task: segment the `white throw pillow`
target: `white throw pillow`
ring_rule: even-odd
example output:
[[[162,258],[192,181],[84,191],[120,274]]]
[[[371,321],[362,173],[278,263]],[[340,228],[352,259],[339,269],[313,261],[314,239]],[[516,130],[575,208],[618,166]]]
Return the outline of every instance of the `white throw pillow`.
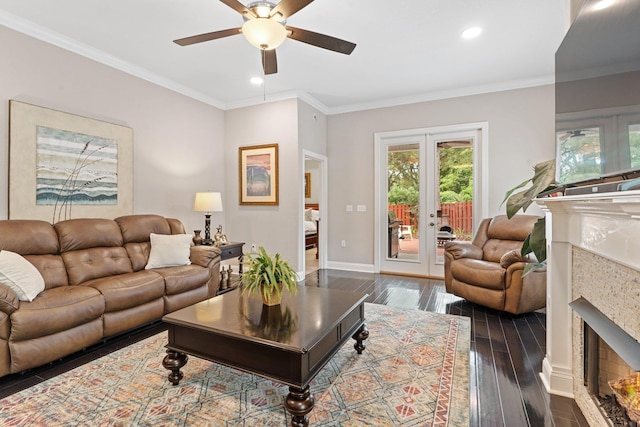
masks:
[[[148,262],[144,269],[149,269],[173,266],[190,265],[190,248],[193,236],[188,234],[183,234],[167,235],[151,233],[150,238],[151,248]]]
[[[0,281],[12,289],[17,294],[19,301],[32,301],[41,292],[45,289],[44,279],[34,265],[18,254],[10,251],[2,250],[0,253]]]

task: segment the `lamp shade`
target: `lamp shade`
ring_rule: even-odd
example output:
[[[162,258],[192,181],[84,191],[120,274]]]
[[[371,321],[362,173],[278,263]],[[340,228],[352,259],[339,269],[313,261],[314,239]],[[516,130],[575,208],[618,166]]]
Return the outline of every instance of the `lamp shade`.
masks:
[[[223,212],[221,193],[219,192],[197,192],[195,198],[194,211],[199,212]]]
[[[242,32],[246,39],[254,46],[263,50],[271,50],[281,45],[287,37],[287,31],[282,24],[274,20],[267,18],[255,18],[245,22],[242,27]]]

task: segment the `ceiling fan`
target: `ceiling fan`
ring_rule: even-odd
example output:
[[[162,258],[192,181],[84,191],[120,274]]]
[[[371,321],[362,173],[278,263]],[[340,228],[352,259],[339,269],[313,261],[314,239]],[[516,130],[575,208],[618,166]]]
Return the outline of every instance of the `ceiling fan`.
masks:
[[[245,6],[236,0],[219,0],[242,15],[245,21],[241,27],[234,28],[206,33],[174,40],[175,43],[181,46],[185,46],[240,34],[243,34],[250,43],[261,50],[263,70],[265,75],[277,73],[277,62],[275,49],[283,43],[287,37],[308,44],[348,55],[354,50],[356,44],[330,36],[286,25],[286,19],[311,3],[314,0],[282,0],[277,4],[267,1],[256,1]]]

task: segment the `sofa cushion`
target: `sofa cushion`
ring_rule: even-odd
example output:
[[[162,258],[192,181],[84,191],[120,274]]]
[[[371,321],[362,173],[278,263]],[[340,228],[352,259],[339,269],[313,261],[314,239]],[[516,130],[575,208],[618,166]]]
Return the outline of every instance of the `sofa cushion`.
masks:
[[[142,305],[150,301],[162,298],[165,291],[165,285],[162,276],[152,271],[143,271],[138,272],[106,277],[85,282],[83,286],[91,287],[97,290],[104,296],[105,302],[105,312],[112,312]]]
[[[190,248],[192,244],[192,236],[187,234],[166,235],[151,233],[150,236],[151,247],[148,261],[145,269],[150,269],[164,267],[187,265],[191,264],[189,257],[190,255]]]
[[[105,301],[98,291],[92,288],[65,286],[45,290],[32,302],[21,303],[20,308],[11,315],[11,341],[21,341],[53,334],[60,332],[82,325],[100,317],[104,313]]]
[[[44,279],[34,265],[18,254],[7,250],[0,250],[0,281],[12,289],[16,294],[20,301],[32,301],[41,292],[45,289]]]
[[[66,252],[83,249],[99,247],[119,247],[123,245],[123,239],[118,224],[113,220],[97,218],[82,218],[80,219],[74,219],[58,222],[54,226],[59,238],[61,252]]]
[[[127,215],[115,219],[115,221],[119,226],[125,243],[136,242],[149,242],[151,233],[160,234],[172,234],[172,230],[170,225],[164,217],[157,215]]]
[[[97,247],[88,249],[79,250],[63,253],[62,257],[64,261],[69,279],[71,285],[77,285],[90,280],[132,272],[131,262],[124,247]]]
[[[506,270],[501,267],[499,263],[489,262],[481,260],[471,259],[460,259],[451,264],[451,273],[453,278],[458,281],[465,283],[473,283],[477,286],[489,289],[502,290],[505,288],[505,276]]]
[[[55,254],[59,253],[59,244],[58,237],[54,228],[50,223],[38,220],[0,220],[0,249],[7,250],[24,255],[32,255]]]
[[[166,295],[172,295],[188,291],[202,286],[208,282],[211,276],[210,269],[195,265],[189,265],[187,266],[183,266],[163,268],[153,270],[164,278],[165,282]]]
[[[38,269],[45,282],[45,288],[49,289],[60,286],[65,286],[69,284],[66,268],[61,255],[25,255],[24,257]]]

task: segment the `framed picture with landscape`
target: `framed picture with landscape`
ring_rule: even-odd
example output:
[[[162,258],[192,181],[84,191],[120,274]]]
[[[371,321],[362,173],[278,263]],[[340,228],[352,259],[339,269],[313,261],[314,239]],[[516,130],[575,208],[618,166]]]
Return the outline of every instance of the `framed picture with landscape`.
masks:
[[[9,110],[10,121],[9,136],[9,219],[37,219],[54,223],[72,218],[91,217],[113,218],[133,213],[133,130],[128,127],[16,101],[10,99]]]
[[[239,201],[240,205],[278,205],[278,144],[267,144],[267,145],[239,147]]]

